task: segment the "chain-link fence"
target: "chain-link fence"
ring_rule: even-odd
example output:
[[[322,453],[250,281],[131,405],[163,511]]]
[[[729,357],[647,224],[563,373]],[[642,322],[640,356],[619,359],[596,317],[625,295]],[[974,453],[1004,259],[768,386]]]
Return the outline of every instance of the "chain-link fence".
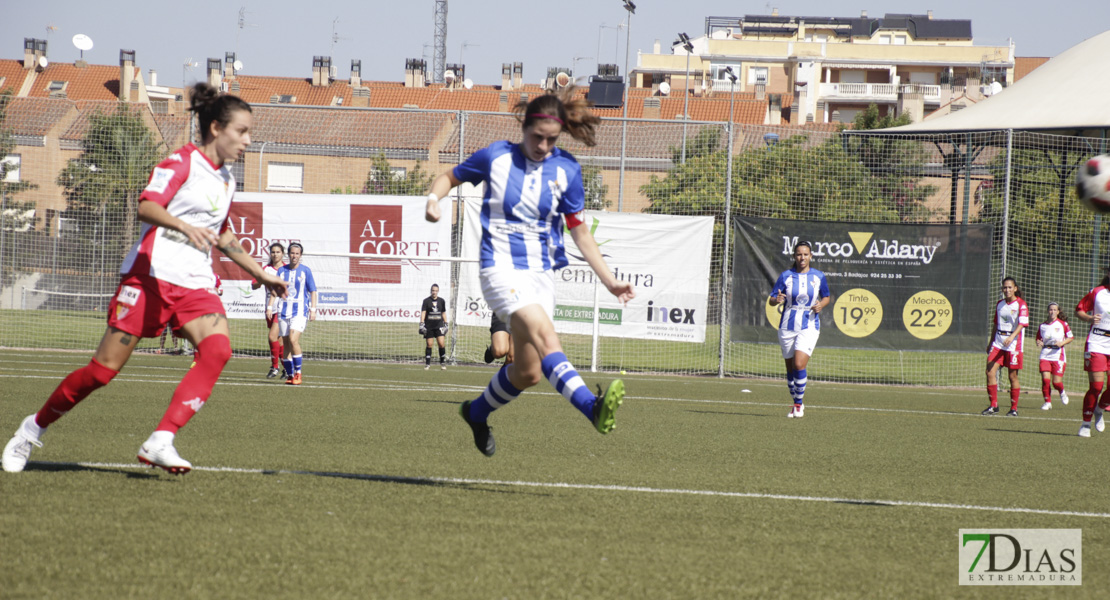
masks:
[[[980,284],[994,299],[1003,273],[1016,278],[1030,307],[1034,326],[1044,318],[1047,301],[1059,301],[1066,315],[1103,274],[1110,227],[1075,201],[1072,183],[1077,164],[1106,150],[1106,140],[1008,131],[919,135],[837,131],[827,126],[788,127],[699,122],[604,119],[595,147],[586,147],[565,136],[559,142],[582,163],[588,209],[669,215],[710,216],[714,221],[706,337],[701,343],[603,337],[598,342],[596,366],[603,370],[780,377],[782,363],[777,344],[733,343],[729,334],[734,217],[760,217],[798,221],[873,224],[992,224],[991,277]],[[0,195],[0,347],[93,349],[103,331],[104,310],[117,281],[116,269],[136,235],[135,202],[156,162],[189,140],[193,127],[185,115],[154,115],[143,105],[83,103],[43,99],[14,99],[0,117],[0,152],[9,156]],[[232,166],[241,192],[423,195],[431,179],[497,139],[519,140],[519,123],[507,113],[307,107],[255,105],[252,144],[244,158]],[[985,356],[971,352],[819,347],[810,371],[814,379],[923,385],[981,385]],[[420,361],[422,353],[407,324],[357,323],[306,332],[303,344],[309,357]],[[238,355],[265,355],[261,321],[232,320],[233,347]],[[486,329],[473,327],[456,330],[451,352],[457,361],[477,362],[489,340]],[[590,336],[564,336],[568,354],[579,365],[595,361]],[[994,304],[958,307],[989,322]],[[453,256],[461,252],[461,209],[453,221]],[[1073,363],[1081,361],[1081,345],[1071,351]],[[147,340],[139,349],[155,349],[158,340]],[[1081,370],[1073,367],[1067,377],[1079,381]],[[1086,335],[1085,327],[1075,322],[1076,336]],[[790,267],[786,255],[776,270]]]

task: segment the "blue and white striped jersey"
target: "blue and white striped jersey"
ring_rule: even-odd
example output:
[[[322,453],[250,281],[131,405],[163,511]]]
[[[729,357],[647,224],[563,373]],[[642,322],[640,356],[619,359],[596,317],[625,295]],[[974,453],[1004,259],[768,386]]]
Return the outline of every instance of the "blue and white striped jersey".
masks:
[[[820,315],[811,310],[820,300],[830,295],[826,277],[821,271],[811,268],[806,273],[798,273],[792,268],[781,273],[771,292],[772,297],[781,292],[786,294],[787,299],[783,305],[783,311],[779,326],[781,330],[800,331],[809,328],[820,329]]]
[[[526,158],[517,144],[501,140],[475,153],[452,171],[456,179],[475,184],[485,181],[486,185],[481,212],[482,238],[480,248],[480,268],[496,266],[521,270],[544,271],[562,268],[568,264],[563,245],[563,214],[573,214],[584,210],[584,191],[580,166],[571,154],[556,147],[543,162],[534,162]]]
[[[278,314],[281,318],[290,318],[300,316],[308,316],[311,303],[310,293],[317,291],[317,289],[312,272],[307,266],[300,264],[294,269],[290,269],[289,265],[284,265],[277,270],[277,276],[288,283],[287,297],[278,299],[280,307]]]

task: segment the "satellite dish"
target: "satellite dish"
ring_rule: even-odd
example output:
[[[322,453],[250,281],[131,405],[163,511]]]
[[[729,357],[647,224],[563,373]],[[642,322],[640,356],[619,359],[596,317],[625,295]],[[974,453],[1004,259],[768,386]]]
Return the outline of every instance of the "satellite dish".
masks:
[[[1000,93],[1003,89],[1002,85],[997,81],[993,81],[990,85],[992,95]]]
[[[233,69],[237,72],[243,69],[243,62],[239,60],[235,60],[233,63]]]
[[[670,84],[664,81],[664,82],[660,83],[659,87],[659,91],[662,95],[666,96],[670,94],[671,90]]]
[[[48,59],[44,56],[40,56],[37,61],[40,68],[44,69],[48,66],[49,62]]]
[[[77,34],[72,38],[72,42],[75,47],[82,51],[91,50],[94,46],[93,40],[88,36],[84,34]]]
[[[463,84],[464,88],[468,90],[472,89],[474,84],[472,80],[470,78],[466,78],[465,80],[464,78]]]
[[[444,76],[444,81],[450,84],[454,82],[456,78],[454,71],[449,69],[445,71]]]
[[[566,87],[570,82],[570,78],[568,74],[561,71],[556,74],[555,79],[556,84],[560,87]]]

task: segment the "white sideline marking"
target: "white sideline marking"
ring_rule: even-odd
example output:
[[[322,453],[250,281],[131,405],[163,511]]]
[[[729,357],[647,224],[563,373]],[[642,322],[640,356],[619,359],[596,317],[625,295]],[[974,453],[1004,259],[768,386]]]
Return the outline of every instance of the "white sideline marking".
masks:
[[[1085,512],[1018,507],[1007,507],[931,502],[828,497],[762,493],[651,487],[550,482],[513,481],[446,477],[418,477],[293,470],[278,470],[226,467],[210,467],[194,466],[192,470],[213,472],[247,474],[277,474],[321,476],[376,481],[406,483],[436,483],[582,490],[738,498],[780,500],[804,502],[838,503],[897,507],[926,508],[1083,517],[1110,519],[1110,513]],[[98,468],[146,469],[150,467],[134,464],[82,462],[73,463],[33,461],[29,464],[76,466]]]

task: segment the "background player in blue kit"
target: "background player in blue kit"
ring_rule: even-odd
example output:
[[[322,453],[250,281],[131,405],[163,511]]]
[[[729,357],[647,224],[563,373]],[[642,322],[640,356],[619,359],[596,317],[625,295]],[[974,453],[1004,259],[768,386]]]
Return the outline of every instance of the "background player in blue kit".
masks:
[[[317,289],[311,269],[301,263],[303,248],[300,243],[294,242],[289,244],[289,263],[280,267],[277,271],[277,277],[288,283],[288,295],[284,298],[276,299],[279,306],[278,314],[280,333],[284,342],[283,364],[287,375],[286,384],[299,386],[302,382],[302,355],[300,339],[308,321],[315,321],[318,299]]]
[[[799,418],[804,417],[804,396],[807,380],[807,365],[816,345],[820,331],[820,312],[830,301],[830,293],[825,275],[821,271],[809,268],[812,256],[810,245],[805,241],[796,243],[793,250],[794,263],[791,268],[781,273],[771,292],[770,301],[772,305],[783,305],[778,334],[786,369],[788,385],[794,404],[788,417]]]
[[[556,95],[549,93],[517,104],[514,110],[522,120],[522,143],[497,142],[472,154],[465,162],[434,179],[426,208],[426,218],[433,223],[440,219],[439,199],[463,182],[486,183],[481,213],[480,280],[484,296],[493,311],[510,326],[514,347],[514,362],[501,368],[482,395],[461,405],[460,414],[472,430],[477,448],[489,457],[495,453],[495,443],[486,420],[491,413],[517,397],[522,391],[545,379],[587,417],[599,432],[606,433],[614,427],[615,412],[624,397],[624,383],[615,379],[604,393],[591,393],[564,353],[553,324],[555,271],[568,265],[563,242],[564,224],[601,283],[623,303],[635,297],[631,284],[614,278],[583,219],[584,195],[581,168],[573,156],[554,145],[564,130],[577,140],[592,147],[599,118],[592,114],[584,97],[575,98],[573,85]]]

